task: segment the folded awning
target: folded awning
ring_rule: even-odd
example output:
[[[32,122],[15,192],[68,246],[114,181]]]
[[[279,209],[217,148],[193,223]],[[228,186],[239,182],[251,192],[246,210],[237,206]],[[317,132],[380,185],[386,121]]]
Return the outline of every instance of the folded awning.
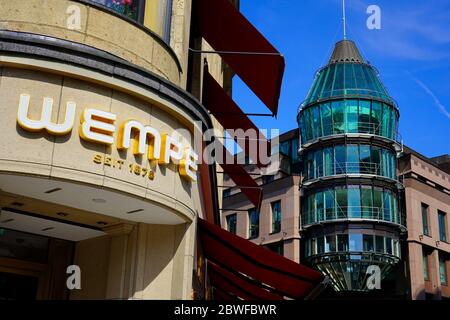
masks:
[[[285,64],[284,58],[246,18],[227,0],[196,0],[194,4],[196,17],[201,35],[233,70],[275,115],[277,114],[280,93]]]
[[[201,242],[204,256],[208,261],[208,270],[210,285],[217,294],[214,299],[230,299],[237,298],[249,300],[254,299],[276,300],[285,298],[296,299],[305,299],[318,291],[323,286],[324,277],[321,273],[297,263],[226,231],[204,220],[198,219],[198,232]]]
[[[224,161],[220,165],[222,168],[224,173],[228,175],[232,179],[236,186],[236,187],[240,188],[241,192],[244,193],[249,200],[255,207],[258,211],[261,205],[263,194],[263,190],[249,174],[241,164],[231,163],[227,163],[225,159],[232,159],[234,158],[224,146],[222,145],[224,157]]]
[[[271,147],[269,142],[256,126],[241,109],[231,98],[208,72],[207,68],[205,68],[203,84],[203,95],[202,102],[205,106],[220,123],[224,129],[228,131],[232,138],[237,138],[238,145],[242,148],[244,153],[251,158],[254,164],[261,168],[269,164],[263,162],[259,155],[264,154],[270,156]],[[249,150],[253,150],[253,155]]]

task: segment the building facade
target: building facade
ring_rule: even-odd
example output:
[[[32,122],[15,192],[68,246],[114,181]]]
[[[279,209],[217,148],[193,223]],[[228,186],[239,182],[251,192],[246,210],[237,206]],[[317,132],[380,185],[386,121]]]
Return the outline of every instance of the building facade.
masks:
[[[207,46],[191,28],[195,20],[191,1],[154,0],[110,1],[31,0],[14,2],[0,0],[0,9],[0,156],[0,299],[192,299],[193,283],[196,267],[196,219],[207,217],[210,210],[203,196],[205,188],[212,191],[208,202],[217,201],[215,174],[211,175],[211,167],[197,165],[198,156],[194,150],[194,134],[219,126],[200,102],[201,76],[204,64],[197,67],[188,56],[190,43],[195,42],[198,50]],[[219,84],[229,85],[230,76],[217,55],[199,55],[199,59],[206,59],[211,73]],[[68,275],[74,275],[72,288],[66,282]],[[203,180],[197,179],[197,173],[203,170]]]
[[[429,159],[402,145],[397,138],[398,109],[384,88],[374,68],[365,62],[352,42],[345,41],[337,44],[328,65],[319,71],[307,98],[299,112],[300,129],[280,135],[280,168],[274,175],[265,176],[253,165],[246,166],[263,190],[264,197],[259,213],[242,195],[239,188],[226,179],[230,187],[224,194],[222,224],[228,230],[287,257],[291,260],[313,266],[330,278],[333,290],[323,293],[322,298],[351,297],[432,299],[447,298],[448,252],[448,213],[450,205],[446,156]],[[368,282],[370,275],[366,270],[371,266],[378,266],[381,273],[381,289],[376,291],[376,282]],[[299,156],[292,148],[300,148]]]
[[[448,278],[450,274],[450,247],[449,240],[450,232],[449,228],[450,196],[450,175],[448,155],[429,159],[406,147],[403,154],[399,161],[399,175],[405,187],[405,205],[407,214],[408,234],[407,238],[410,291],[412,299],[450,299],[449,282]]]

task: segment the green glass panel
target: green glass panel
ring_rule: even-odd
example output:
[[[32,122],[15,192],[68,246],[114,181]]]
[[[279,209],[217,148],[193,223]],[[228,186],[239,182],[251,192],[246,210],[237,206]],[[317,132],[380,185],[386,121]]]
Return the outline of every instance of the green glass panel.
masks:
[[[349,173],[358,173],[360,172],[359,161],[359,149],[358,145],[347,145],[346,148],[346,164],[345,162],[346,168],[346,172]]]
[[[345,106],[344,101],[335,101],[333,102],[332,103],[332,112],[333,122],[334,134],[340,134],[345,133]]]
[[[360,150],[360,156],[359,160],[360,164],[360,172],[364,174],[375,174],[373,166],[371,162],[371,150],[369,145],[361,145],[359,146]]]
[[[375,171],[375,174],[380,175],[381,173],[381,167],[380,169],[381,163],[381,149],[378,147],[373,147],[372,145],[371,150],[371,161]]]
[[[329,73],[325,83],[324,88],[322,93],[321,98],[329,97],[331,96],[334,80],[335,75],[336,65],[331,65],[329,68]]]
[[[345,112],[346,118],[346,132],[353,133],[359,132],[358,131],[358,100],[346,100],[345,102],[346,108]]]
[[[363,218],[372,219],[377,218],[376,213],[373,209],[372,188],[363,186],[361,189],[361,196],[362,212],[362,216]]]
[[[336,195],[336,204],[337,218],[339,219],[346,218],[347,216],[347,209],[348,205],[347,196],[347,189],[339,187],[335,189]]]
[[[382,124],[381,129],[382,127],[382,131],[381,135],[385,137],[390,137],[390,129],[389,131],[390,125],[390,107],[385,104],[383,104],[383,109]]]
[[[392,193],[388,191],[384,191],[384,220],[387,221],[391,221],[392,217],[391,218],[392,208]]]
[[[323,194],[322,192],[318,192],[316,193],[315,194],[314,200],[315,202],[315,213],[314,218],[315,216],[315,222],[323,221],[324,219],[324,201]]]
[[[371,133],[370,130],[370,120],[371,105],[370,101],[364,100],[360,100],[359,103],[359,121],[358,119],[359,131],[361,133]]]
[[[382,189],[378,188],[374,188],[373,193],[373,204],[374,208],[373,212],[376,217],[376,218],[381,220],[383,217],[384,212],[383,205],[383,193]]]
[[[381,134],[382,122],[382,104],[378,102],[374,101],[372,103],[372,111],[369,132],[370,133],[374,134],[379,135]]]
[[[360,218],[361,216],[361,198],[360,191],[359,187],[351,186],[349,187],[348,188],[348,217],[351,218]]]
[[[336,67],[336,71],[333,89],[333,96],[339,96],[344,94],[344,90],[343,92],[344,86],[344,64],[337,64]]]
[[[335,173],[338,174],[344,174],[346,171],[346,150],[345,146],[341,145],[337,145],[339,146],[335,146],[334,150],[335,160]]]
[[[328,189],[324,191],[324,202],[325,206],[326,220],[334,220],[336,216],[336,209],[335,194],[334,189]]]
[[[351,94],[354,93],[354,89],[353,91],[352,89],[356,88],[355,77],[353,71],[353,64],[346,64],[344,65],[345,73],[345,86],[346,92],[347,94]]]
[[[319,73],[317,77],[314,81],[314,83],[310,93],[309,98],[311,102],[318,99],[316,98],[320,97],[320,95],[324,81],[325,81],[327,72],[328,72],[328,68],[326,68]]]
[[[312,108],[311,117],[312,115],[311,123],[313,124],[312,127],[314,138],[318,138],[321,136],[322,136],[321,124],[319,110],[319,106],[317,105]]]
[[[321,125],[323,136],[333,135],[333,125],[332,118],[331,107],[330,103],[325,103],[321,105],[320,115],[321,113],[322,127]]]
[[[333,149],[332,147],[328,147],[324,149],[324,176],[329,176],[334,175],[334,164]]]
[[[318,178],[323,176],[323,170],[324,172],[323,163],[323,151],[324,150],[320,149],[316,151],[315,152],[315,178]]]

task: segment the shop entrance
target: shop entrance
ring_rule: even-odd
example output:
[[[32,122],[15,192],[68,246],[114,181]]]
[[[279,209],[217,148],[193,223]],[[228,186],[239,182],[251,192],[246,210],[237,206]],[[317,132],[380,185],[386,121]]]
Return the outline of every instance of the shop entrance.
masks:
[[[37,296],[39,279],[39,277],[16,274],[12,273],[0,272],[0,300],[35,300]]]
[[[67,291],[65,285],[65,269],[71,259],[73,243],[71,242],[42,236],[10,229],[0,228],[0,300],[30,300],[53,299],[67,299]]]

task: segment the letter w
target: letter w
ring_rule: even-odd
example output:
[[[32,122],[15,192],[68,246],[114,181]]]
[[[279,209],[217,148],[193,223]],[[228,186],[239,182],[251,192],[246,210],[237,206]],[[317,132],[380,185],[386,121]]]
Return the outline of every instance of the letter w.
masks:
[[[28,112],[30,99],[30,95],[22,94],[19,101],[18,118],[18,124],[25,130],[34,132],[39,131],[44,129],[50,133],[56,135],[63,135],[68,133],[72,130],[74,122],[76,106],[75,102],[67,102],[64,122],[60,124],[51,122],[53,106],[53,99],[46,97],[44,99],[40,120],[32,120],[28,118]]]

